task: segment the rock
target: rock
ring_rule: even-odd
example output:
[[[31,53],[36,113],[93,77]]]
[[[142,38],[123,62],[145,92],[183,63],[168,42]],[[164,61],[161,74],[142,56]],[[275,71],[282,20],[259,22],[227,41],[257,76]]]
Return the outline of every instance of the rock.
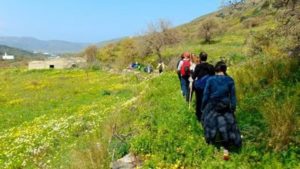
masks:
[[[138,161],[136,157],[132,154],[130,153],[123,157],[124,158],[119,159],[111,164],[111,168],[114,169],[133,169],[137,167],[139,162]]]

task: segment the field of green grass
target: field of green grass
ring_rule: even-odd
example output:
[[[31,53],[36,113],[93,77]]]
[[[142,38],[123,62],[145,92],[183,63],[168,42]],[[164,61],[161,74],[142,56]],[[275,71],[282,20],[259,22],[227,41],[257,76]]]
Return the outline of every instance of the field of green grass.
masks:
[[[121,105],[137,95],[141,89],[139,85],[139,77],[132,75],[120,75],[96,71],[87,72],[80,70],[31,71],[19,69],[0,70],[0,120],[0,164],[1,168],[18,168],[22,167],[31,168],[42,168],[47,166],[54,160],[60,157],[64,152],[73,147],[80,138],[93,132],[109,114],[114,112]]]
[[[269,134],[270,127],[267,120],[277,119],[275,117],[269,119],[265,117],[269,111],[276,111],[275,109],[279,108],[279,113],[283,112],[288,113],[289,108],[294,107],[299,103],[296,96],[299,96],[299,72],[290,74],[289,83],[282,84],[286,77],[281,77],[283,81],[280,80],[271,84],[267,84],[262,90],[256,91],[242,92],[243,88],[251,86],[251,80],[249,84],[242,83],[233,70],[243,70],[235,66],[229,74],[236,78],[239,99],[236,115],[239,127],[243,136],[243,146],[241,150],[232,152],[229,161],[222,160],[222,152],[213,146],[209,146],[205,142],[201,125],[196,119],[194,108],[194,103],[191,110],[181,95],[179,88],[179,82],[175,73],[167,73],[151,80],[145,84],[145,92],[127,109],[121,110],[114,118],[115,129],[110,136],[101,134],[97,136],[93,136],[89,138],[89,146],[86,146],[82,149],[76,151],[76,156],[71,159],[72,168],[109,168],[111,162],[129,153],[135,154],[142,162],[142,168],[172,168],[176,169],[181,168],[238,168],[242,169],[261,168],[299,168],[300,161],[299,154],[300,149],[299,144],[299,132],[286,136],[294,138],[278,152],[271,144],[279,144],[270,142],[273,136]],[[276,108],[264,109],[266,100],[280,104]],[[299,114],[294,110],[291,115],[296,121],[296,131],[299,131]],[[290,123],[289,119],[284,119],[284,124],[272,121],[278,126]],[[109,143],[106,147],[96,148],[99,143]],[[283,94],[282,90],[289,90],[289,93]],[[274,94],[280,96],[277,98],[271,98]],[[110,158],[103,157],[103,154],[110,156]],[[278,115],[279,119],[286,116]],[[279,107],[281,103],[286,106]],[[245,74],[246,78],[251,78]],[[103,149],[108,150],[103,153]]]
[[[0,164],[1,168],[109,168],[111,162],[131,152],[143,161],[143,168],[278,168],[299,168],[299,132],[292,132],[286,136],[292,139],[278,151],[276,147],[284,142],[275,143],[271,141],[285,141],[272,135],[273,123],[280,126],[287,122],[295,126],[292,131],[299,131],[298,97],[300,89],[298,64],[285,59],[275,58],[277,60],[272,62],[273,57],[267,59],[270,63],[262,68],[261,58],[255,58],[243,64],[231,67],[229,73],[236,80],[239,102],[236,114],[241,131],[244,139],[241,151],[232,153],[229,161],[222,160],[222,151],[206,144],[203,135],[203,129],[196,119],[193,104],[190,110],[180,93],[178,77],[173,71],[158,77],[142,74],[113,74],[100,71],[91,71],[75,70],[55,70],[33,71],[18,69],[1,70],[0,77],[1,94],[0,101],[1,107]],[[277,108],[279,111],[278,118],[285,118],[280,112],[290,113],[282,124],[267,113],[276,113]],[[285,133],[286,127],[279,131]],[[267,105],[271,109],[264,109]],[[251,67],[253,63],[257,65]]]
[[[251,106],[258,108],[263,105],[254,106],[249,100],[254,99],[258,102],[262,102],[265,97],[266,91],[260,94],[256,93],[255,97],[249,97],[239,100],[239,106],[236,114],[239,126],[244,137],[243,142],[243,147],[240,152],[234,152],[229,162],[222,160],[222,152],[213,147],[206,144],[203,135],[203,129],[196,119],[194,109],[189,110],[188,106],[180,95],[178,78],[173,74],[167,74],[152,81],[153,88],[149,89],[145,97],[140,102],[140,106],[137,110],[139,116],[133,121],[133,128],[138,128],[136,132],[138,135],[128,141],[131,151],[142,156],[144,163],[144,168],[246,168],[299,168],[299,142],[292,142],[288,150],[277,152],[266,147],[268,137],[264,119],[261,111],[252,111]],[[292,86],[299,89],[299,82],[298,87]]]

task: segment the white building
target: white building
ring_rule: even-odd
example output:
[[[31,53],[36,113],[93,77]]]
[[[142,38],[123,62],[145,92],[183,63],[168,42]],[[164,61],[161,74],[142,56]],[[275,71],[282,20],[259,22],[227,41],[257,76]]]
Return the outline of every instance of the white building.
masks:
[[[42,61],[32,61],[28,63],[28,69],[61,69],[74,68],[78,67],[80,68],[85,66],[86,62],[87,61],[83,58],[75,57],[71,57],[69,58],[54,58]]]
[[[5,60],[14,60],[16,58],[12,55],[7,55],[6,51],[5,53],[6,54],[2,56],[2,59]]]

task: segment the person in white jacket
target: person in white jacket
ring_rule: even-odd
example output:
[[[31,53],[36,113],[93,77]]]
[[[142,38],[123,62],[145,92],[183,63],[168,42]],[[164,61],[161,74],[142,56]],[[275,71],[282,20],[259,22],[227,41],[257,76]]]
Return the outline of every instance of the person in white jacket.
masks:
[[[199,63],[200,65],[200,61],[199,56],[198,58],[195,54],[191,54],[191,63],[190,70],[191,74],[190,72],[189,83],[189,89],[190,93],[189,95],[190,99],[189,97],[189,101],[190,103],[192,99],[193,89],[193,83],[194,81],[192,77],[194,73],[195,69],[195,68]]]

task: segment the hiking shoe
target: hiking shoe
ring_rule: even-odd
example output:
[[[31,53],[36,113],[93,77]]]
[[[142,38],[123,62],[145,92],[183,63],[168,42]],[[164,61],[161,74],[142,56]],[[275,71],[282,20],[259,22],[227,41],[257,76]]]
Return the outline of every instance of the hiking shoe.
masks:
[[[225,149],[224,150],[223,158],[225,161],[229,160],[229,151]]]

